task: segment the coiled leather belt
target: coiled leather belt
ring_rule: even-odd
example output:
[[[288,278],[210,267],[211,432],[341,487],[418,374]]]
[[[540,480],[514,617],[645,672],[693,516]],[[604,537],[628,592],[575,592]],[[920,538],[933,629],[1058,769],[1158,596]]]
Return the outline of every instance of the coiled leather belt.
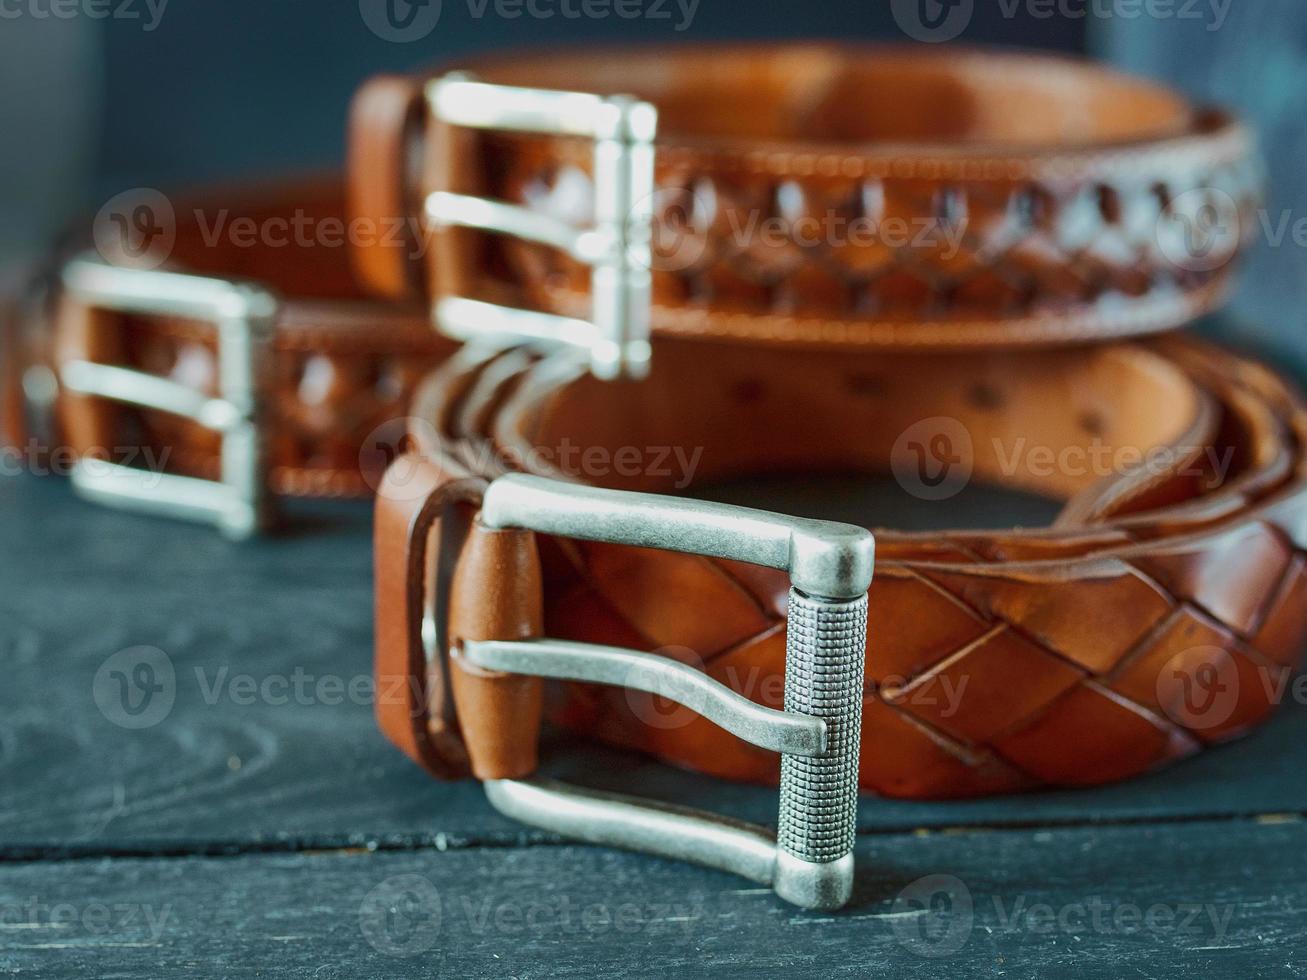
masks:
[[[1197,108],[1164,88],[1082,62],[1039,56],[832,45],[736,45],[572,52],[483,58],[434,76],[382,77],[365,86],[355,101],[351,129],[350,200],[355,216],[405,227],[418,218],[435,243],[419,261],[384,246],[356,250],[358,277],[381,296],[434,298],[434,314],[446,331],[468,336],[499,326],[498,306],[597,322],[602,334],[622,303],[644,309],[655,333],[769,343],[885,348],[1035,346],[1156,332],[1182,325],[1220,302],[1230,280],[1233,258],[1255,225],[1261,170],[1246,130],[1220,110]],[[602,244],[615,222],[643,226],[618,249]]]
[[[4,334],[4,437],[7,445],[40,469],[68,469],[79,492],[101,503],[213,523],[238,538],[270,524],[279,496],[347,497],[371,494],[403,433],[403,419],[417,382],[458,345],[434,332],[422,308],[372,299],[353,287],[349,267],[341,181],[307,178],[279,185],[218,191],[175,199],[169,215],[150,215],[175,240],[161,269],[134,267],[129,259],[91,253],[59,268],[45,298],[10,319]]]
[[[1243,733],[1267,716],[1300,652],[1307,621],[1307,493],[1302,446],[1307,424],[1302,400],[1266,369],[1205,344],[1176,338],[1161,342],[1003,355],[845,355],[658,340],[650,376],[642,382],[603,383],[587,375],[582,354],[466,349],[431,376],[419,393],[410,434],[417,449],[390,469],[377,500],[377,669],[383,689],[406,692],[377,706],[390,739],[437,776],[519,781],[534,774],[542,694],[535,674],[603,680],[659,692],[712,715],[716,697],[688,697],[675,679],[651,684],[637,663],[598,677],[574,643],[653,651],[773,709],[794,708],[786,648],[796,601],[784,574],[732,560],[677,553],[697,540],[669,513],[652,518],[663,534],[634,547],[603,542],[610,511],[658,505],[622,491],[682,492],[683,474],[653,465],[655,448],[680,447],[702,479],[786,469],[903,471],[917,461],[902,435],[928,419],[960,467],[980,479],[1061,498],[1066,506],[1052,528],[928,534],[879,531],[866,621],[866,683],[827,726],[862,741],[857,782],[864,789],[895,796],[948,797],[1099,783],[1142,773]],[[620,688],[567,683],[549,700],[548,717],[587,736],[644,751],[682,766],[733,779],[776,781],[778,757],[692,712],[665,714],[647,697]],[[547,802],[530,796],[497,802],[526,819],[619,844],[591,826],[600,816],[553,824]],[[448,584],[448,629],[435,644],[423,628],[433,581]],[[466,535],[434,538],[432,528],[457,511]],[[496,496],[494,521],[475,519],[488,485]],[[615,497],[580,489],[589,482],[620,489]],[[551,637],[534,666],[529,643]],[[453,570],[451,582],[428,574],[435,566]],[[1095,457],[1116,461],[1103,470],[1082,462]],[[737,732],[754,732],[722,707]]]

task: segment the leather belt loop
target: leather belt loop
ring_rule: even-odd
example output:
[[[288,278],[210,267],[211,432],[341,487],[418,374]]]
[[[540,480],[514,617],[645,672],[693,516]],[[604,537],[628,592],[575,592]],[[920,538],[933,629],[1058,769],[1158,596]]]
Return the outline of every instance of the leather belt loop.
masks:
[[[424,294],[422,263],[414,258],[422,252],[412,230],[425,227],[420,214],[420,202],[414,202],[412,180],[415,170],[416,137],[425,113],[422,82],[411,76],[384,75],[367,81],[357,93],[350,109],[348,157],[347,208],[351,219],[371,221],[376,232],[369,247],[360,246],[350,249],[354,273],[362,286],[380,296],[393,299],[417,299]]]
[[[452,506],[478,504],[485,484],[480,478],[451,479],[423,456],[406,453],[387,472],[378,490],[374,545],[376,588],[375,632],[376,718],[386,736],[419,765],[440,778],[453,779],[468,775],[469,765],[450,696],[442,636],[432,636],[428,650],[426,623],[440,602],[427,599],[440,594],[436,582],[441,557],[432,547]]]
[[[23,295],[18,276],[13,281],[0,284],[0,450],[7,448],[20,451],[29,438],[26,420],[26,408],[23,387],[23,375],[28,363],[23,327]]]
[[[452,691],[474,776],[480,779],[519,779],[532,775],[538,767],[538,735],[541,723],[543,683],[540,677],[486,670],[470,663],[458,654],[462,641],[538,639],[543,635],[543,584],[535,533],[525,530],[488,528],[478,520],[474,523],[455,570],[450,595],[449,629]]]

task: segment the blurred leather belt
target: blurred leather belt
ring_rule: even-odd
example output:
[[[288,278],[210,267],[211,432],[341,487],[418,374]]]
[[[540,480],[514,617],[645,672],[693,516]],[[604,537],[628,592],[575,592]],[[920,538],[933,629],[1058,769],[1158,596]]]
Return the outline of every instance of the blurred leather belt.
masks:
[[[402,435],[409,401],[419,379],[458,346],[433,332],[422,309],[368,298],[354,291],[346,257],[341,183],[304,179],[291,184],[202,195],[168,204],[173,214],[151,217],[174,240],[165,266],[147,269],[93,255],[76,259],[61,268],[36,308],[14,318],[6,335],[5,443],[39,467],[68,469],[78,493],[105,504],[213,523],[234,537],[246,537],[272,521],[276,496],[353,496],[371,493]],[[285,229],[324,227],[334,221],[334,236],[293,241]]]
[[[1196,108],[1164,88],[1081,62],[1037,56],[810,45],[655,48],[488,58],[437,76],[381,77],[365,86],[355,101],[351,123],[350,202],[354,216],[405,230],[418,218],[432,245],[419,260],[384,246],[355,249],[358,278],[380,296],[432,299],[435,322],[447,333],[464,338],[500,332],[574,338],[592,349],[596,374],[639,374],[650,333],[804,346],[955,349],[1045,345],[1156,332],[1183,325],[1220,302],[1229,283],[1233,259],[1254,228],[1261,173],[1247,130],[1220,111]]]
[[[1307,631],[1307,491],[1302,447],[1307,425],[1303,401],[1264,368],[1193,340],[1004,354],[880,354],[875,357],[659,339],[647,380],[606,384],[588,375],[584,353],[466,348],[428,379],[414,404],[413,452],[392,465],[379,491],[376,536],[378,717],[388,737],[429,771],[444,778],[477,775],[501,810],[561,833],[712,863],[770,883],[800,905],[835,905],[846,892],[856,787],[898,797],[952,797],[1100,783],[1142,773],[1243,733],[1268,716]],[[937,474],[916,467],[947,460],[975,478],[1066,500],[1051,528],[922,534],[878,531],[869,606],[852,599],[870,572],[870,534],[646,493],[756,471],[892,470],[913,493],[934,493]],[[536,741],[542,714],[582,734],[728,779],[782,782],[780,836],[544,781],[537,774]],[[693,475],[667,471],[668,446],[698,461]],[[568,679],[545,699],[539,675]]]

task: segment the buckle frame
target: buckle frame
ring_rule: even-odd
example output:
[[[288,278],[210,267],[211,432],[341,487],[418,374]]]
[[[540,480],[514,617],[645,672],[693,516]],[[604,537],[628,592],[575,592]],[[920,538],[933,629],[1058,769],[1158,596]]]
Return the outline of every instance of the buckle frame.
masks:
[[[687,706],[747,741],[782,753],[778,833],[718,815],[621,795],[578,788],[543,778],[486,781],[485,786],[491,805],[517,820],[592,843],[622,847],[727,870],[773,888],[780,897],[805,908],[836,909],[851,897],[868,593],[874,567],[874,538],[869,531],[849,525],[795,518],[736,506],[575,485],[516,473],[494,480],[485,491],[479,520],[490,528],[516,528],[554,535],[742,561],[788,571],[791,577],[784,711],[759,706],[691,667],[640,651],[547,639],[465,642],[457,654],[488,670],[618,685],[651,692]]]
[[[66,359],[58,364],[59,383],[66,391],[181,416],[221,435],[221,479],[214,480],[145,471],[105,460],[78,459],[70,474],[76,493],[91,501],[116,508],[212,524],[231,539],[248,539],[264,528],[270,520],[271,496],[266,479],[265,443],[260,429],[267,350],[279,304],[273,294],[258,286],[187,274],[114,266],[89,256],[68,262],[61,276],[66,296],[91,308],[135,315],[170,315],[211,322],[217,331],[219,397],[212,398],[170,380],[125,367],[82,359]]]
[[[499,85],[478,81],[466,73],[450,73],[429,83],[425,94],[432,118],[462,127],[585,137],[595,141],[594,164],[595,227],[585,230],[512,204],[446,190],[432,192],[423,203],[426,220],[435,227],[463,227],[513,236],[559,249],[591,267],[592,319],[586,320],[455,296],[438,298],[431,313],[438,329],[455,339],[470,340],[487,336],[532,341],[559,342],[589,351],[591,372],[601,379],[644,378],[649,370],[654,160],[657,111],[653,105],[633,98]]]

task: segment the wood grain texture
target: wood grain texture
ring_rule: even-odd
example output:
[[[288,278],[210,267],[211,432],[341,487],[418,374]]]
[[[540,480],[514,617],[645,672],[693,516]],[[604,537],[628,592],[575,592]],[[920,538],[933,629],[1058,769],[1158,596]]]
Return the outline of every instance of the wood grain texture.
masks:
[[[439,839],[470,844],[511,842],[538,837],[491,811],[476,783],[431,781],[390,747],[376,731],[371,708],[371,594],[367,506],[310,507],[314,531],[247,545],[228,545],[206,529],[116,514],[76,502],[60,480],[9,479],[0,485],[8,520],[0,524],[0,551],[10,557],[0,574],[0,785],[0,855],[179,852],[189,849],[292,849],[380,844],[399,848]],[[862,799],[858,825],[866,831],[966,825],[1023,826],[1307,811],[1307,784],[1289,747],[1307,738],[1307,713],[1289,704],[1272,725],[1250,738],[1150,778],[1087,792],[1064,792],[944,804]],[[766,824],[775,820],[775,790],[724,783],[595,746],[552,741],[545,748],[552,772],[576,782],[708,806]],[[114,694],[105,663],[118,652],[145,647],[164,651],[175,675],[171,705],[151,728],[123,728],[102,711],[95,697]]]
[[[947,804],[862,800],[858,846],[861,869],[854,908],[832,918],[802,913],[730,876],[651,858],[570,845],[494,814],[475,782],[441,783],[426,778],[377,735],[367,699],[297,698],[279,687],[271,700],[257,691],[269,678],[367,678],[370,667],[371,609],[367,506],[313,505],[298,510],[289,534],[243,547],[227,544],[205,529],[116,514],[77,502],[59,479],[0,478],[0,672],[0,975],[59,977],[308,977],[664,975],[763,976],[790,971],[836,976],[1295,976],[1307,972],[1300,951],[1307,926],[1301,855],[1307,784],[1294,747],[1307,737],[1307,713],[1291,705],[1258,735],[1153,777],[1095,790]],[[775,791],[716,782],[615,752],[552,740],[546,748],[554,773],[579,782],[711,807],[763,822],[775,819]],[[174,671],[176,696],[148,729],[121,728],[96,703],[107,658],[141,645],[164,650]],[[241,674],[253,678],[255,693],[237,691]]]
[[[596,848],[566,846],[400,854],[348,853],[208,859],[81,861],[0,866],[0,971],[52,979],[91,976],[177,976],[361,978],[386,977],[762,976],[1027,977],[1301,976],[1306,971],[1307,883],[1286,856],[1307,846],[1303,824],[1203,823],[1157,829],[1123,828],[863,837],[857,847],[863,872],[853,907],[835,916],[802,912],[727,875]]]

